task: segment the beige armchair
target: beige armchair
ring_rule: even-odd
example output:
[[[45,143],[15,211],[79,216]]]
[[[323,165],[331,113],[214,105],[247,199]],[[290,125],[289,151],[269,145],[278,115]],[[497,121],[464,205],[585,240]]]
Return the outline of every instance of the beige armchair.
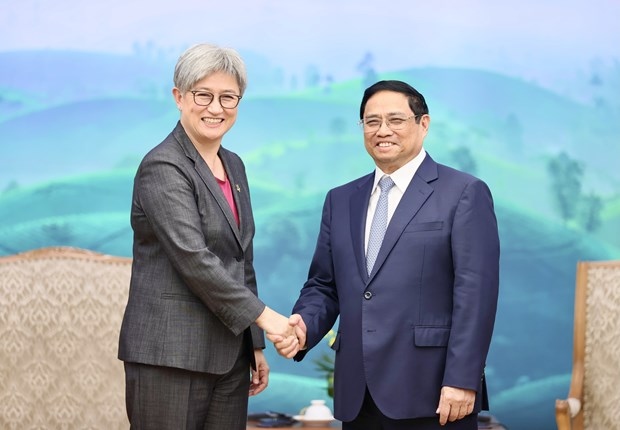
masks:
[[[577,266],[574,325],[573,371],[567,399],[556,400],[556,422],[559,430],[585,430],[620,429],[620,260],[606,262],[580,262]]]
[[[116,359],[119,329],[128,293],[131,262],[129,258],[113,257],[74,248],[48,248],[0,258],[0,429],[129,429],[124,404],[124,372],[122,362]]]

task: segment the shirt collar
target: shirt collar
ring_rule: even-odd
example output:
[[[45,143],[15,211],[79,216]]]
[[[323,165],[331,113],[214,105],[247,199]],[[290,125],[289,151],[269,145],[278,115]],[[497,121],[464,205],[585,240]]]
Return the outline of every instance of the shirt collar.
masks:
[[[419,154],[396,171],[389,175],[392,179],[396,187],[403,193],[404,193],[425,157],[427,152],[422,147]],[[378,187],[379,180],[386,174],[380,168],[376,167],[373,186],[371,194],[375,192]]]

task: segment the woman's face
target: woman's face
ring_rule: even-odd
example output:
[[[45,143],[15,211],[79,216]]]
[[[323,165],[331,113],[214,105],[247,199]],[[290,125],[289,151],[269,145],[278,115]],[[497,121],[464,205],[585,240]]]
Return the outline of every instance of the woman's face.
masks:
[[[228,108],[222,107],[221,100],[225,100],[224,105],[240,96],[239,86],[235,77],[224,72],[216,72],[198,81],[190,91],[183,93],[177,88],[172,89],[177,106],[181,113],[180,122],[194,144],[203,145],[220,145],[223,136],[233,125],[236,121],[238,107]],[[202,104],[208,103],[209,95],[212,95],[212,101],[206,106],[202,106],[196,103],[195,100]],[[196,98],[192,92],[196,92]]]

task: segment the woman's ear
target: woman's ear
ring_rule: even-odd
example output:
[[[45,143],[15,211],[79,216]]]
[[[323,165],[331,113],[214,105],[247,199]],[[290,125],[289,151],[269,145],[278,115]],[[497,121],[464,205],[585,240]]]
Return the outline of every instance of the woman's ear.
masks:
[[[172,94],[178,109],[181,111],[182,109],[182,103],[183,95],[181,91],[177,88],[175,86],[172,90]]]

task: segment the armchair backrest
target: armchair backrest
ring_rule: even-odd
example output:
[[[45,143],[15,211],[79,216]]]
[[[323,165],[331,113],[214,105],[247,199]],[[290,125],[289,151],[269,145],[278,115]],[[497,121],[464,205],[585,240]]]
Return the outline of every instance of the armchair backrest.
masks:
[[[620,261],[609,261],[607,262],[579,262],[577,270],[575,321],[575,359],[583,358],[583,396],[582,404],[584,429],[609,429],[618,428],[620,419]]]
[[[80,249],[59,247],[43,249],[0,258],[0,429],[40,428],[129,429],[124,402],[124,372],[122,362],[117,359],[118,335],[129,288],[131,259],[104,255]]]

